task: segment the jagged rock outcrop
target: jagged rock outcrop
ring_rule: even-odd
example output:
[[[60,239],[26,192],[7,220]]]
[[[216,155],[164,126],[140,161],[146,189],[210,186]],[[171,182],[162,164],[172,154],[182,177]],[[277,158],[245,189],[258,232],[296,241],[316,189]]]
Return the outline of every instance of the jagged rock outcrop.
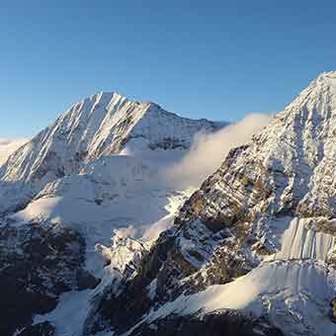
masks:
[[[270,326],[268,322],[262,319],[258,319],[246,318],[238,313],[240,312],[230,311],[221,312],[219,311],[214,313],[205,315],[200,320],[192,316],[171,315],[150,325],[142,325],[131,332],[130,336],[153,336],[157,335],[168,336],[201,336],[205,335],[218,336],[257,336],[261,335],[268,336],[281,336],[283,335],[280,330],[272,326]]]
[[[96,287],[100,281],[84,269],[85,242],[79,234],[67,227],[57,227],[42,225],[38,223],[30,223],[26,225],[14,226],[8,223],[0,226],[0,259],[1,263],[0,274],[0,291],[1,299],[0,306],[1,314],[0,335],[9,335],[31,323],[34,314],[42,314],[55,308],[60,293],[74,289],[82,290]]]

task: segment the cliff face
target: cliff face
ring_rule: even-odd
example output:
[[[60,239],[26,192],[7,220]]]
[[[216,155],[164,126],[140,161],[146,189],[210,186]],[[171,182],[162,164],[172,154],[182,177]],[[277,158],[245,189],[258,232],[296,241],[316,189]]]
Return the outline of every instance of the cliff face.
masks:
[[[142,263],[138,275],[126,284],[123,292],[115,296],[103,298],[98,312],[102,321],[108,321],[121,335],[137,317],[138,324],[132,329],[135,336],[137,328],[159,328],[168,316],[192,314],[195,318],[211,312],[237,310],[244,315],[251,314],[256,318],[262,318],[289,335],[334,335],[336,327],[330,318],[330,302],[335,295],[335,208],[336,120],[336,72],[321,74],[282,112],[277,115],[270,124],[254,137],[248,145],[232,150],[220,168],[206,180],[184,205],[176,219],[174,227],[161,235],[156,244]],[[235,300],[231,293],[243,293],[247,294]],[[91,330],[99,329],[97,322]]]

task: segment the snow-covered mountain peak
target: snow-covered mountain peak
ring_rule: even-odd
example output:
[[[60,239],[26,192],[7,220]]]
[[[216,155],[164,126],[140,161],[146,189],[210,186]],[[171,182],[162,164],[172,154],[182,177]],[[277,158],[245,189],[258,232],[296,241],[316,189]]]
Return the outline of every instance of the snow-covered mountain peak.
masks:
[[[142,103],[130,100],[114,92],[100,92],[75,104],[64,114],[59,117],[56,122],[45,129],[23,147],[12,155],[2,171],[2,178],[9,181],[43,179],[49,180],[55,177],[59,177],[70,174],[78,169],[82,161],[89,162],[94,160],[103,155],[118,154],[129,141],[137,142],[147,149],[173,149],[179,147],[188,148],[195,133],[199,131],[210,131],[216,129],[217,124],[204,120],[192,120],[180,117],[172,113],[166,111],[156,104],[152,103]]]
[[[315,79],[313,79],[307,87],[306,90],[312,90],[317,88],[328,87],[334,87],[335,89],[336,83],[336,71],[331,71],[327,72],[323,72],[318,75]]]
[[[322,72],[316,79],[317,82],[327,81],[334,80],[335,82],[336,78],[336,71],[329,71],[327,72]]]
[[[283,113],[297,109],[306,107],[311,109],[315,109],[315,112],[322,115],[322,116],[329,117],[328,113],[327,115],[328,110],[336,111],[336,70],[331,72],[326,72],[322,73],[307,86],[298,96],[293,102],[289,104]]]
[[[8,323],[0,323],[0,334],[12,334],[22,326],[33,323],[33,314],[42,314],[36,318],[37,326],[31,326],[34,330],[46,321],[53,320],[52,327],[47,324],[47,329],[56,328],[58,334],[74,335],[68,330],[75,328],[78,336],[84,327],[85,318],[95,306],[93,302],[109,288],[122,289],[125,280],[136,275],[140,262],[151,245],[140,238],[146,233],[146,239],[153,239],[163,230],[172,225],[174,216],[185,199],[190,196],[191,190],[177,190],[162,179],[162,168],[181,159],[189,150],[197,132],[208,134],[226,125],[205,120],[191,120],[166,111],[156,103],[133,101],[115,92],[99,92],[74,104],[52,124],[14,152],[0,168],[0,248],[6,252],[1,260],[11,266],[9,272],[0,274],[0,282],[3,288],[11,288],[0,306],[9,311]],[[64,325],[63,318],[59,319],[68,308],[69,301],[76,305],[72,315],[74,319]],[[10,308],[18,302],[24,302],[22,313]],[[22,291],[16,289],[23,283],[27,284]],[[23,262],[18,264],[12,262],[18,258]],[[27,270],[18,275],[18,270]],[[50,315],[42,315],[53,310]],[[171,207],[172,199],[176,206]]]
[[[105,91],[101,91],[89,97],[83,99],[73,104],[59,119],[63,121],[68,121],[75,123],[81,120],[83,121],[84,118],[96,120],[97,122],[101,122],[105,118],[112,114],[121,114],[121,108],[126,105],[139,106],[143,108],[139,110],[132,109],[131,114],[144,114],[146,107],[150,104],[146,103],[141,103],[137,101],[132,101],[117,92],[112,91],[110,92]],[[83,119],[77,119],[82,117]]]
[[[11,208],[20,207],[40,191],[47,183],[62,177],[79,173],[82,168],[101,157],[124,153],[143,156],[143,152],[150,152],[166,150],[179,152],[187,150],[191,145],[195,134],[199,132],[213,132],[224,125],[204,120],[191,120],[166,111],[155,103],[133,101],[115,92],[100,92],[74,104],[52,124],[12,154],[0,169],[0,182],[4,184],[1,192],[7,200],[7,186],[11,190],[14,183],[17,188],[17,193],[21,195],[16,203],[12,200],[2,202],[0,213],[8,210],[7,203],[11,203]]]
[[[271,123],[261,132],[255,136],[252,144],[259,153],[259,157],[270,158],[271,162],[276,158],[282,162],[283,169],[287,171],[293,168],[294,161],[298,164],[301,160],[302,166],[307,166],[311,169],[315,169],[317,164],[323,160],[325,156],[330,156],[336,149],[334,145],[334,138],[336,130],[336,72],[322,73],[318,78],[312,81],[309,86],[300,93],[296,99],[285,108],[283,112],[277,114]]]
[[[164,184],[157,173],[172,158],[189,150],[195,132],[210,132],[223,125],[203,120],[189,120],[168,112],[152,102],[134,102],[114,92],[100,92],[75,104],[52,125],[11,156],[2,171],[3,187],[0,194],[0,208],[7,204],[22,206],[22,200],[28,200],[26,207],[4,217],[2,244],[12,247],[4,261],[22,260],[21,249],[29,268],[38,268],[37,277],[21,276],[20,282],[34,284],[26,292],[47,296],[50,290],[57,287],[61,266],[70,291],[50,292],[54,297],[53,306],[44,308],[44,315],[39,306],[27,310],[28,316],[35,314],[32,328],[44,328],[71,335],[163,335],[179,330],[179,335],[204,334],[213,334],[210,330],[233,330],[231,334],[266,335],[270,336],[289,335],[334,336],[336,331],[335,317],[336,277],[336,143],[336,72],[322,73],[247,144],[231,150],[218,170],[208,177],[197,192],[179,192]],[[56,270],[48,257],[61,253]],[[8,284],[12,284],[17,277],[17,268],[12,268]],[[39,259],[32,258],[46,250],[46,255]],[[71,304],[72,319],[65,318]],[[29,246],[30,237],[38,237]]]

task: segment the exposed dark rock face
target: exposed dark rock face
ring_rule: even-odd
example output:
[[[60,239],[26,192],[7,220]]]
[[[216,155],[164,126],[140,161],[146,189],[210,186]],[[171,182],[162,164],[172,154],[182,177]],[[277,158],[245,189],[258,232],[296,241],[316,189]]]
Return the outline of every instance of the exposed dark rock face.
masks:
[[[151,307],[152,301],[148,296],[146,287],[155,277],[162,264],[167,257],[166,254],[173,240],[168,238],[170,231],[167,231],[158,239],[163,241],[156,249],[152,249],[149,253],[145,253],[140,265],[137,268],[137,274],[129,281],[122,281],[119,285],[119,289],[116,293],[113,288],[107,289],[97,303],[95,308],[88,319],[85,328],[85,335],[90,335],[102,330],[111,325],[116,326],[126,330],[130,325],[130,319],[133,315],[132,323]]]
[[[0,228],[0,294],[1,298],[0,303],[1,318],[0,329],[0,335],[10,335],[16,330],[30,325],[33,314],[42,314],[52,310],[57,304],[59,295],[63,292],[73,289],[91,288],[97,284],[97,280],[91,275],[82,269],[84,260],[85,243],[78,233],[68,228],[31,223],[22,225],[5,225]]]
[[[260,319],[256,319],[244,317],[237,312],[229,311],[227,312],[219,312],[206,315],[201,318],[197,318],[192,316],[186,316],[170,315],[163,319],[156,321],[149,325],[141,325],[132,332],[131,332],[130,336],[261,336],[283,336],[282,332],[278,329],[270,325],[267,321]]]
[[[45,322],[24,328],[21,332],[19,332],[17,336],[55,336],[55,328],[48,322]]]

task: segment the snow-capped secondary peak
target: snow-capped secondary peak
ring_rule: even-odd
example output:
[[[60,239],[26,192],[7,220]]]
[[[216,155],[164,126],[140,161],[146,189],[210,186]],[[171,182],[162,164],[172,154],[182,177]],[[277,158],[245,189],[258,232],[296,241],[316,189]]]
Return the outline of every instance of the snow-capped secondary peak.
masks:
[[[200,130],[208,131],[216,128],[216,124],[203,120],[192,120],[180,117],[164,110],[154,103],[143,103],[130,100],[114,92],[100,92],[75,104],[53,124],[40,133],[23,147],[12,155],[4,166],[1,175],[6,181],[25,180],[48,180],[70,174],[77,170],[82,161],[92,161],[101,156],[119,153],[129,141],[134,140],[145,143],[146,147],[151,149],[159,147],[164,148],[188,147],[192,140],[193,135]]]
[[[74,104],[52,124],[14,152],[0,168],[0,246],[2,250],[2,262],[6,266],[0,273],[0,282],[7,293],[1,292],[2,300],[1,306],[7,311],[0,323],[0,335],[51,333],[52,328],[62,335],[80,335],[85,325],[85,319],[95,307],[94,302],[108,289],[121,290],[126,280],[136,276],[140,262],[159,232],[172,225],[174,216],[185,199],[191,195],[191,190],[178,190],[163,179],[162,168],[178,161],[188,152],[197,132],[209,133],[226,125],[205,120],[191,120],[166,111],[155,103],[133,101],[115,92],[100,92]],[[71,319],[68,313],[71,305]]]
[[[135,153],[144,151],[165,150],[172,150],[181,151],[189,148],[196,132],[211,132],[223,126],[223,124],[211,122],[206,120],[191,120],[166,111],[158,105],[153,103],[133,101],[115,92],[100,92],[74,104],[52,124],[12,154],[0,169],[0,184],[2,180],[3,187],[0,193],[0,198],[5,198],[0,207],[0,213],[20,208],[49,182],[68,175],[77,174],[83,166],[102,157],[118,154],[122,151]],[[15,184],[16,189],[15,198],[11,191]],[[10,184],[10,195],[5,191]]]
[[[276,203],[281,207],[287,207],[288,202],[292,202],[291,207],[295,204],[308,215],[309,211],[315,215],[335,216],[336,210],[332,205],[335,196],[330,187],[334,185],[333,178],[333,168],[336,151],[335,137],[336,131],[336,71],[322,74],[307,87],[283,112],[279,113],[269,125],[255,137],[248,151],[254,152],[259,161],[269,170],[275,169],[289,178],[289,186],[283,190],[281,198]]]

